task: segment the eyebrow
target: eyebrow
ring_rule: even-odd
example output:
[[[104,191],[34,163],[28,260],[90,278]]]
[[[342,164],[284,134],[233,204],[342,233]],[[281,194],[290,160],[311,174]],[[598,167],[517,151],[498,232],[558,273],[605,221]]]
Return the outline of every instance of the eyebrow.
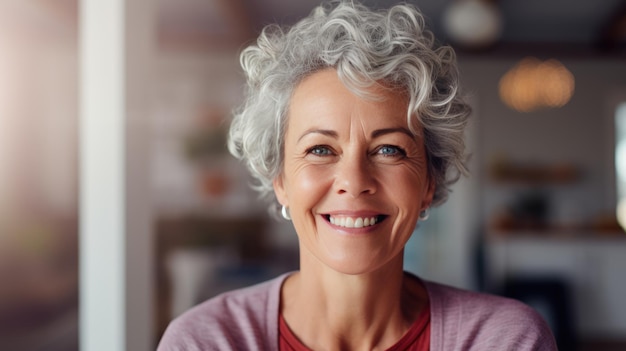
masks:
[[[380,129],[376,130],[371,133],[371,138],[374,139],[383,135],[395,133],[401,133],[406,135],[412,139],[415,139],[416,137],[411,131],[406,128],[402,127],[397,127],[395,128],[388,128]],[[310,134],[314,134],[315,133],[320,134],[334,138],[338,138],[338,134],[336,131],[323,129],[310,129],[305,132],[299,137],[298,142],[306,136]]]
[[[402,127],[398,127],[396,128],[390,128],[380,129],[373,131],[371,135],[372,139],[379,137],[386,134],[397,133],[402,133],[406,135],[412,139],[415,139],[416,137],[411,131],[406,128]]]
[[[306,136],[310,134],[312,134],[316,133],[320,134],[334,138],[338,138],[338,134],[337,132],[332,130],[318,129],[310,129],[305,132],[299,137],[298,142]]]

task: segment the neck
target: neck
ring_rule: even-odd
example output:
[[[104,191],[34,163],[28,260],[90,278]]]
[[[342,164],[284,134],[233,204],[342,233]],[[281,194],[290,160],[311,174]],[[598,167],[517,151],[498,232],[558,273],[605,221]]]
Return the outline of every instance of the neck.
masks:
[[[348,349],[352,350],[365,349],[371,350],[384,349],[391,346],[404,335],[416,318],[420,309],[426,301],[419,283],[405,279],[402,267],[403,258],[401,253],[387,264],[374,271],[363,274],[348,275],[336,271],[324,265],[301,250],[301,271],[288,279],[283,288],[281,313],[292,330],[304,344],[314,349]]]

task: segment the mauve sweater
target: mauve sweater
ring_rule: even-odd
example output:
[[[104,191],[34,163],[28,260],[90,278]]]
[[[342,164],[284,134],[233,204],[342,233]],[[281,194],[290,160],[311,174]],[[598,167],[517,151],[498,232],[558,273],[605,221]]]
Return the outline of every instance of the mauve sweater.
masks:
[[[546,323],[535,310],[515,300],[462,290],[422,280],[428,292],[431,311],[431,351],[447,351],[474,350],[478,351],[513,350],[517,351],[536,350],[548,351],[557,350],[554,339]],[[250,287],[225,293],[204,302],[186,312],[171,322],[160,341],[157,351],[242,350],[278,350],[278,323],[281,284],[289,274],[284,274],[272,280]]]

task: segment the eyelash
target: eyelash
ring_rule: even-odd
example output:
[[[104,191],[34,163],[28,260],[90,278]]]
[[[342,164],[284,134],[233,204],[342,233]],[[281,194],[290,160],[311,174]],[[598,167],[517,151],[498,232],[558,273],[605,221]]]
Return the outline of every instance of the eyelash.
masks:
[[[374,153],[378,153],[382,150],[386,148],[394,149],[395,154],[390,155],[388,154],[382,154],[384,158],[385,157],[403,157],[407,156],[405,150],[397,146],[391,145],[382,145],[376,149]]]
[[[316,156],[329,156],[333,154],[332,150],[329,146],[325,145],[316,145],[311,147],[306,150],[306,154],[312,154]],[[320,154],[319,151],[322,150],[328,153],[325,154]]]

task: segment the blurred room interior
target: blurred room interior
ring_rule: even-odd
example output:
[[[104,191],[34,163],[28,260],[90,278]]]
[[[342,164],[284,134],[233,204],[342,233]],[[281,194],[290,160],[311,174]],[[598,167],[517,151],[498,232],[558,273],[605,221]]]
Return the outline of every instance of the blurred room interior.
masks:
[[[626,279],[626,236],[622,227],[626,222],[626,3],[621,0],[587,1],[581,0],[410,0],[423,11],[438,40],[456,47],[464,88],[475,110],[467,136],[472,176],[455,184],[451,198],[417,229],[405,252],[406,269],[426,278],[464,288],[491,292],[518,298],[538,309],[550,323],[562,350],[626,350]],[[149,343],[153,349],[170,320],[191,306],[220,292],[262,281],[298,267],[297,239],[289,223],[269,217],[265,203],[259,202],[244,168],[225,149],[225,133],[232,109],[241,101],[243,85],[237,54],[268,23],[288,24],[307,14],[319,1],[253,0],[154,0],[147,17],[152,41],[147,53],[150,81],[142,85],[142,119],[128,133],[145,138],[148,146],[133,155],[144,160],[138,175],[146,190],[128,196],[141,197],[150,221],[151,326]],[[80,0],[4,0],[0,2],[0,350],[78,350],[79,323],[80,122]],[[395,0],[362,1],[373,7],[389,7]]]

